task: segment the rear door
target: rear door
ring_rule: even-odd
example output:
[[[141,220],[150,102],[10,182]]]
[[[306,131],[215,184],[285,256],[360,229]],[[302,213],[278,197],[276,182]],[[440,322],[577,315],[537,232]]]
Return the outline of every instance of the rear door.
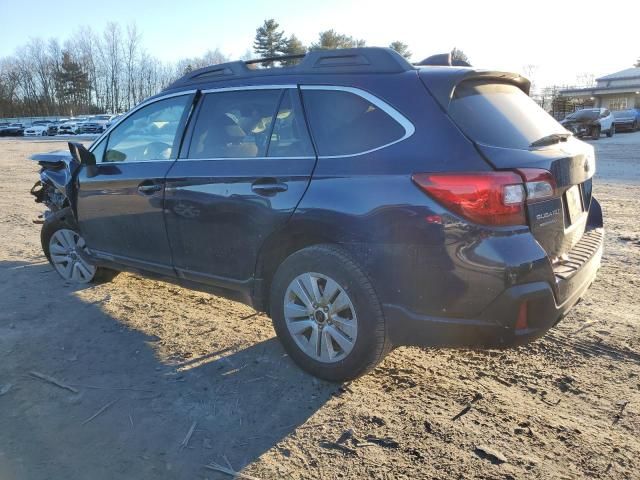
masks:
[[[284,225],[295,209],[308,185],[316,159],[303,116],[297,87],[246,87],[204,92],[195,120],[187,133],[188,143],[167,176],[165,203],[165,218],[176,271],[183,278],[235,288],[240,287],[252,278],[259,248],[268,236]]]
[[[450,116],[467,136],[474,141],[486,160],[498,170],[514,170],[530,168],[547,170],[551,173],[556,187],[552,197],[528,202],[528,221],[533,234],[552,259],[565,255],[581,238],[585,230],[591,198],[591,179],[595,171],[593,147],[576,139],[532,100],[516,85],[498,80],[465,80],[456,86],[447,109]]]
[[[163,215],[163,200],[166,174],[177,156],[185,123],[193,101],[193,93],[186,93],[155,101],[138,109],[115,127],[113,131],[92,149],[97,161],[96,172],[90,175],[85,167],[80,171],[77,207],[79,225],[89,248],[96,256],[128,265],[162,273],[172,273],[171,256]]]

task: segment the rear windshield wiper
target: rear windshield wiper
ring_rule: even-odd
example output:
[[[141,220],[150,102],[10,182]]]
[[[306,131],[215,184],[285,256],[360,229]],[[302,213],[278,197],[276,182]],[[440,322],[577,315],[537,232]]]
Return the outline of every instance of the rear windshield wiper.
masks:
[[[529,147],[536,147],[558,143],[565,140],[573,134],[567,132],[565,133],[555,133],[547,135],[531,143]]]

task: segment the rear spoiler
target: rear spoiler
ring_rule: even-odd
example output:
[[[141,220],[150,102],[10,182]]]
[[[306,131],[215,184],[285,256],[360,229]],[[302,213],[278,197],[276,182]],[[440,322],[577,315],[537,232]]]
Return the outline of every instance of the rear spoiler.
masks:
[[[457,67],[448,67],[430,66],[428,67],[419,68],[419,76],[428,89],[445,111],[447,111],[456,88],[459,84],[471,80],[481,80],[494,81],[504,83],[510,83],[521,89],[525,94],[529,95],[531,83],[524,77],[515,73],[496,71],[482,70],[478,70],[471,68]]]

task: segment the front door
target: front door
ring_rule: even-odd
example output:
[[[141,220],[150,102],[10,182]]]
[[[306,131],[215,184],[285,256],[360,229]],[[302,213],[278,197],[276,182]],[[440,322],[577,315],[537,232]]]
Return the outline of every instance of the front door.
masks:
[[[85,167],[80,173],[77,206],[77,212],[80,229],[93,255],[122,264],[164,273],[172,273],[171,256],[163,214],[165,177],[177,155],[186,120],[194,95],[184,94],[155,101],[136,110],[114,128],[112,132],[92,149],[97,161],[96,174],[90,177]]]
[[[303,117],[297,87],[253,89],[246,87],[237,90],[205,93],[192,131],[187,132],[190,142],[167,175],[165,206],[167,228],[177,274],[185,278],[230,287],[242,287],[253,275],[259,249],[268,236],[284,225],[295,209],[307,187],[316,160]]]

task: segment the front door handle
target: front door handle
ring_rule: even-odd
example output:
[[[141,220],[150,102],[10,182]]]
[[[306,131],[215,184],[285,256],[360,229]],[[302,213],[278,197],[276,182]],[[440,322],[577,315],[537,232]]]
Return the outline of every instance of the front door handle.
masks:
[[[143,182],[138,187],[138,191],[141,193],[145,195],[150,195],[163,189],[163,184],[159,184]]]
[[[269,177],[265,177],[259,179],[252,183],[252,190],[256,193],[267,196],[271,196],[281,192],[287,191],[288,187],[286,183],[279,182],[276,178]]]

